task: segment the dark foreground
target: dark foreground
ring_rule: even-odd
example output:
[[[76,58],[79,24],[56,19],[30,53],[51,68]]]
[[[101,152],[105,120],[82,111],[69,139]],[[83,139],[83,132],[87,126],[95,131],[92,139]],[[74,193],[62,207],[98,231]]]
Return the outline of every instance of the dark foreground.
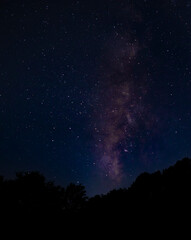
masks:
[[[162,172],[156,172],[152,174],[144,173],[139,176],[129,189],[113,190],[106,195],[98,196],[88,199],[86,195],[85,188],[81,185],[70,184],[67,188],[56,186],[52,183],[46,182],[44,177],[36,172],[17,174],[16,179],[12,180],[4,181],[2,176],[0,179],[0,210],[2,223],[1,230],[4,230],[4,225],[10,229],[14,226],[17,232],[24,233],[29,235],[34,234],[36,230],[40,231],[46,237],[53,232],[55,240],[57,234],[64,236],[69,233],[71,238],[75,235],[83,234],[84,238],[87,234],[90,239],[100,232],[104,231],[109,237],[116,233],[123,233],[136,235],[145,232],[150,233],[154,232],[158,234],[167,230],[174,232],[182,227],[186,230],[190,230],[191,206],[191,159],[185,158]]]

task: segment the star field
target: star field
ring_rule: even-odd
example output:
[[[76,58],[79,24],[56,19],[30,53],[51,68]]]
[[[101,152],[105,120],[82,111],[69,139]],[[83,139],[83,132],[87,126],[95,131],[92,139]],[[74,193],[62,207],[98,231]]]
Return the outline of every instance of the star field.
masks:
[[[128,187],[139,173],[146,171],[150,172],[167,167],[179,159],[190,156],[191,152],[190,144],[191,138],[191,68],[190,64],[191,56],[191,1],[179,1],[161,0],[153,1],[148,0],[122,1],[113,0],[95,1],[55,1],[43,0],[39,1],[9,0],[3,0],[0,4],[0,153],[0,174],[9,177],[13,177],[15,172],[37,170],[44,174],[46,178],[64,186],[71,182],[84,184],[89,195],[106,192],[115,187]]]

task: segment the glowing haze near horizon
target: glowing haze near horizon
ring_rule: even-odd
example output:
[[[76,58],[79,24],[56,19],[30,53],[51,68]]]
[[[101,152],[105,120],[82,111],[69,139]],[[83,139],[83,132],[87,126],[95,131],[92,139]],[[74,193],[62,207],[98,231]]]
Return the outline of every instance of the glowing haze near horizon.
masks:
[[[107,192],[114,188],[128,187],[141,172],[147,171],[151,172],[165,168],[186,156],[191,156],[190,144],[191,140],[191,35],[191,1],[183,0],[133,0],[108,0],[86,1],[68,0],[62,1],[38,0],[3,0],[0,4],[0,119],[0,137],[1,141],[0,150],[0,174],[6,177],[13,177],[16,172],[38,170],[49,180],[65,186],[71,182],[84,184],[89,196]]]

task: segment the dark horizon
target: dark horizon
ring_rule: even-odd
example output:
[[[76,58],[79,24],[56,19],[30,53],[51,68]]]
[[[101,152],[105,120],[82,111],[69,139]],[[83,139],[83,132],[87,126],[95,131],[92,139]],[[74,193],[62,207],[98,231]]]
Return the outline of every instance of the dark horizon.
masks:
[[[139,177],[145,174],[155,174],[159,172],[162,174],[162,173],[170,168],[174,167],[176,165],[180,162],[182,162],[187,159],[191,162],[191,158],[187,157],[185,157],[183,158],[178,160],[174,163],[169,165],[164,168],[160,169],[156,169],[155,171],[151,172],[144,171],[137,175],[134,180],[133,179],[131,183],[127,183],[123,186],[122,186],[115,188],[115,186],[107,191],[105,192],[97,192],[94,194],[89,194],[87,190],[85,185],[82,183],[78,183],[70,182],[66,185],[59,184],[55,179],[50,179],[45,176],[42,172],[38,172],[40,171],[34,169],[29,171],[18,171],[14,173],[11,177],[5,176],[2,174],[0,174],[0,177],[2,177],[4,181],[14,181],[16,180],[18,175],[30,175],[34,173],[44,177],[46,183],[51,183],[55,185],[57,187],[66,188],[71,184],[73,184],[77,186],[84,186],[87,198],[93,198],[99,195],[100,196],[105,196],[109,194],[109,193],[113,191],[124,190],[122,189],[127,190],[132,187],[132,186],[136,181]]]

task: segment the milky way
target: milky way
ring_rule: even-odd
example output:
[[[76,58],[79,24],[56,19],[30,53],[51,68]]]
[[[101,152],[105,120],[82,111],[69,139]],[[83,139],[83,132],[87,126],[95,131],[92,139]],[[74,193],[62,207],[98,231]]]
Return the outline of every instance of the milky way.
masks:
[[[104,171],[107,176],[116,182],[120,182],[123,176],[123,167],[120,158],[121,147],[124,146],[124,151],[127,152],[129,151],[129,146],[128,137],[131,137],[132,131],[136,123],[136,120],[143,110],[141,105],[139,103],[141,96],[136,95],[136,94],[132,81],[130,65],[135,61],[138,50],[137,44],[128,43],[123,47],[119,51],[115,57],[117,60],[111,63],[112,68],[107,75],[107,80],[103,83],[107,82],[107,84],[103,86],[104,91],[102,91],[102,105],[100,113],[99,111],[98,127],[99,131],[96,131],[96,135],[98,138],[98,146],[99,158],[98,160],[99,164]],[[125,56],[125,60],[123,59]],[[114,67],[114,71],[112,70]]]
[[[135,136],[139,135],[139,128],[142,127],[146,132],[152,124],[153,118],[153,114],[148,111],[148,107],[144,100],[147,93],[145,78],[146,71],[141,72],[138,77],[136,73],[140,66],[139,58],[145,48],[146,41],[144,38],[141,43],[131,28],[132,22],[139,24],[141,23],[141,16],[133,10],[132,12],[132,6],[127,6],[126,13],[133,12],[133,19],[130,19],[127,24],[128,30],[120,34],[115,31],[114,36],[109,45],[103,67],[101,80],[100,103],[99,107],[96,111],[97,116],[96,120],[95,129],[97,152],[96,151],[98,164],[104,174],[115,183],[120,183],[125,175],[123,168],[122,154],[126,153],[127,157],[133,150],[133,143]],[[144,34],[147,38],[147,33]]]

